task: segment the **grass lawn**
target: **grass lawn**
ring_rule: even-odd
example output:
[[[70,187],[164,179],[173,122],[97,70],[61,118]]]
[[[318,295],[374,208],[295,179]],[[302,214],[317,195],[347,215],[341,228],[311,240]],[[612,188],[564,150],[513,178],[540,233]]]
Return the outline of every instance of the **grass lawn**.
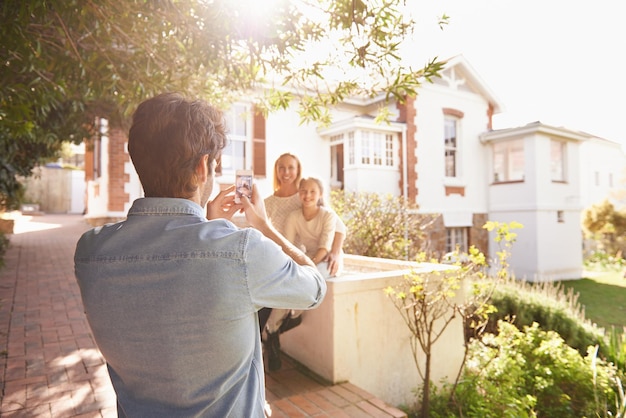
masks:
[[[578,301],[585,309],[585,316],[590,320],[608,331],[612,327],[622,330],[626,325],[626,280],[623,276],[623,272],[609,272],[603,273],[589,272],[584,279],[561,282],[566,289],[573,288],[575,293],[579,294]]]

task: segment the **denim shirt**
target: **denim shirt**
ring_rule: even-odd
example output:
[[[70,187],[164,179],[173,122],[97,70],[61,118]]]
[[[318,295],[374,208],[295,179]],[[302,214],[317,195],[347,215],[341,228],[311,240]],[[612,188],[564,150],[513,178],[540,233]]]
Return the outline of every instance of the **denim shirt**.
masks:
[[[297,309],[309,309],[320,305],[326,291],[326,284],[316,268],[296,264],[273,242],[253,228],[239,229],[227,220],[207,220],[203,208],[190,200],[169,198],[142,198],[134,202],[125,221],[96,228],[85,233],[78,242],[75,254],[75,271],[87,317],[96,342],[106,361],[112,383],[116,392],[119,417],[263,417],[265,398],[264,375],[257,312],[261,307]]]

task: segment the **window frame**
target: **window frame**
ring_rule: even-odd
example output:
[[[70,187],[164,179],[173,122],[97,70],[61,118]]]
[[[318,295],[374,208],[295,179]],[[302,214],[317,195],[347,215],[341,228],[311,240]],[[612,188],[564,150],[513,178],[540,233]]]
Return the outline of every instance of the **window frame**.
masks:
[[[493,182],[500,183],[523,182],[525,179],[525,146],[524,139],[509,140],[494,142],[492,150],[492,160]],[[497,161],[499,155],[502,155],[502,163]],[[502,171],[498,168],[502,164]],[[519,161],[521,158],[521,165]]]
[[[459,126],[460,119],[458,117],[450,115],[444,115],[444,122],[444,176],[447,178],[460,178],[460,167]],[[451,160],[451,166],[448,165]]]
[[[463,253],[467,253],[469,248],[469,227],[446,227],[446,251],[447,253],[456,251],[457,245],[459,246],[459,251]]]
[[[389,132],[370,129],[358,129],[353,131],[348,132],[348,142],[349,166],[355,166],[377,168],[393,168],[397,165],[395,152],[396,148],[395,135]]]
[[[244,103],[237,102],[232,104],[230,108],[224,111],[224,117],[227,129],[228,144],[222,151],[219,166],[221,175],[234,176],[237,170],[248,170],[252,168],[252,140],[251,135],[252,131],[251,110],[251,106]]]
[[[551,139],[550,142],[550,173],[551,181],[554,182],[562,183],[567,181],[567,145],[566,141]],[[558,148],[558,152],[555,148],[556,145]]]

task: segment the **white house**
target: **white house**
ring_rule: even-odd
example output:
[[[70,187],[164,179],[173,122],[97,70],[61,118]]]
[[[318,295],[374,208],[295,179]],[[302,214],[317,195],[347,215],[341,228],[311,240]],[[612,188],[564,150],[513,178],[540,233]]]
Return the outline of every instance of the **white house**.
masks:
[[[514,246],[511,264],[516,276],[534,280],[574,279],[582,277],[582,240],[580,217],[582,209],[600,200],[616,187],[626,163],[623,151],[618,144],[591,135],[538,123],[496,131],[492,130],[492,116],[500,111],[503,106],[462,55],[449,60],[442,77],[432,84],[424,84],[417,97],[387,105],[392,116],[390,123],[376,123],[374,119],[383,100],[349,100],[332,110],[334,123],[322,129],[313,124],[301,125],[295,108],[273,113],[266,118],[255,112],[252,102],[235,103],[227,113],[231,142],[223,153],[217,180],[221,187],[233,184],[235,169],[253,169],[255,181],[264,196],[272,194],[273,161],[284,152],[296,154],[301,160],[305,174],[318,176],[334,187],[346,190],[389,193],[415,200],[421,212],[442,214],[438,228],[430,236],[439,253],[475,245],[487,252],[489,238],[482,227],[487,220],[506,222],[517,221],[524,225]],[[95,224],[124,217],[132,201],[141,195],[141,188],[126,151],[126,133],[102,124],[102,134],[91,142],[86,157],[86,173],[88,184],[87,218]],[[491,257],[496,249],[491,244]]]

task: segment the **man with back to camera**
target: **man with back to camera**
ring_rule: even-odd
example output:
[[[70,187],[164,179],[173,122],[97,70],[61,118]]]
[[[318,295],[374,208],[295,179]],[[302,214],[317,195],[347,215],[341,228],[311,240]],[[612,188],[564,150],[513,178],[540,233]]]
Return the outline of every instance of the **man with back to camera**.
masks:
[[[119,417],[263,417],[265,404],[264,372],[257,312],[262,307],[310,309],[320,305],[326,291],[325,281],[308,258],[273,229],[266,217],[263,201],[254,185],[251,200],[243,196],[239,205],[234,203],[234,186],[220,192],[210,203],[216,161],[227,142],[222,113],[203,101],[190,101],[175,93],[166,93],[143,102],[135,112],[129,134],[128,150],[147,197],[133,201],[126,220],[88,231],[79,240],[75,254],[75,271],[87,318],[98,346],[104,357],[117,398]],[[241,208],[252,228],[239,229],[228,220]],[[203,207],[208,204],[209,221]]]

